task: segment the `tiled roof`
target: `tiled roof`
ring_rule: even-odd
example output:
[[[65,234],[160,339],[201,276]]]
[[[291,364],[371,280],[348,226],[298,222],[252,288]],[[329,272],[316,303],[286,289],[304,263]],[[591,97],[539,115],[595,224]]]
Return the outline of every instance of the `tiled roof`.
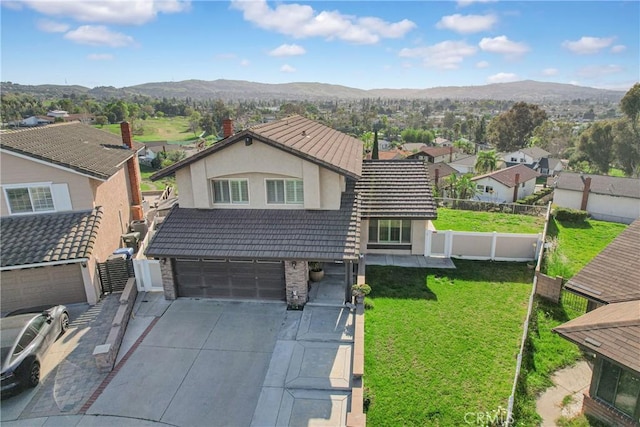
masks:
[[[122,164],[135,155],[135,151],[126,148],[120,136],[77,122],[72,122],[5,132],[0,139],[0,148],[36,159],[61,166],[104,180],[114,175],[120,168]]]
[[[458,153],[458,149],[454,147],[441,147],[437,146],[439,147],[423,147],[420,151],[432,157],[437,157],[441,156],[448,155],[451,153]]]
[[[456,159],[452,162],[450,162],[450,164],[454,164],[462,166],[475,166],[475,164],[477,160],[477,156],[475,155],[468,155],[470,156],[463,157]]]
[[[4,268],[15,266],[71,260],[90,257],[102,217],[102,208],[98,207],[91,211],[71,212],[4,217],[0,218],[0,267]]]
[[[361,216],[365,218],[370,217],[423,218],[436,218],[436,206],[433,200],[430,179],[424,161],[420,160],[366,160],[363,164],[363,175],[356,185],[356,190],[361,198]]]
[[[358,257],[360,221],[357,214],[357,198],[351,187],[351,191],[343,193],[341,210],[309,210],[235,209],[196,209],[176,207],[168,214],[146,250],[147,256],[160,257],[216,258],[277,259],[333,260],[354,259]]]
[[[177,170],[211,154],[227,146],[244,140],[248,137],[256,139],[273,146],[355,179],[361,176],[363,145],[362,141],[324,125],[298,115],[295,115],[284,119],[252,127],[215,144],[209,148],[200,152],[164,169],[153,175],[151,179],[158,179],[172,174]]]
[[[640,300],[605,305],[552,329],[558,334],[582,347],[615,361],[640,373]]]
[[[430,163],[430,162],[426,164],[429,176],[432,180],[435,180],[436,172],[434,171],[439,170],[438,174],[439,180],[452,174],[458,174],[458,171],[447,163],[440,162],[438,163]]]
[[[395,149],[397,150],[385,151],[379,151],[379,156],[377,157],[381,160],[382,160],[402,159],[412,153],[406,151]]]
[[[640,199],[640,179],[636,178],[615,177],[609,176],[563,172],[557,176],[556,188],[560,189],[578,191],[582,192],[584,184],[583,179],[589,177],[591,178],[590,193],[632,198]]]
[[[477,180],[489,177],[502,184],[510,188],[514,187],[516,184],[516,174],[519,174],[519,183],[523,183],[540,176],[540,173],[520,163],[519,165],[513,166],[482,175],[477,176],[472,178],[472,182]]]
[[[531,157],[536,160],[538,160],[544,157],[547,157],[551,154],[545,150],[538,147],[527,147],[529,148],[524,148],[519,151]]]
[[[566,283],[565,288],[594,300],[606,303],[610,303],[640,299],[640,220],[636,220],[621,233],[580,271]]]

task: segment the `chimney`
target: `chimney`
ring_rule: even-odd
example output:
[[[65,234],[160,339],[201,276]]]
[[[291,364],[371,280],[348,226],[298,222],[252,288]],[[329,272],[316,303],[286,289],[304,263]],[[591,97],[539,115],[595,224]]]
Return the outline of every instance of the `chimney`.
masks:
[[[586,211],[589,197],[590,187],[592,178],[591,177],[588,177],[584,178],[584,184],[582,198],[580,210]]]
[[[514,203],[517,199],[518,201],[518,191],[520,183],[520,174],[518,173],[516,173],[515,178],[515,183],[513,197],[513,201]]]
[[[434,173],[435,171],[434,183],[434,185],[437,189],[438,188],[439,176],[440,173],[439,168],[435,168]]]
[[[451,146],[449,150],[449,162],[451,163],[453,160],[453,146]]]
[[[223,138],[226,138],[231,136],[235,133],[234,132],[233,120],[229,118],[225,119],[224,118],[222,122],[223,130]]]
[[[140,220],[144,219],[144,213],[142,207],[142,198],[140,186],[141,178],[137,153],[133,146],[133,141],[131,127],[130,123],[125,121],[120,124],[122,138],[124,145],[135,152],[134,156],[127,161],[127,167],[129,178],[129,183],[132,197],[131,216],[133,220]]]

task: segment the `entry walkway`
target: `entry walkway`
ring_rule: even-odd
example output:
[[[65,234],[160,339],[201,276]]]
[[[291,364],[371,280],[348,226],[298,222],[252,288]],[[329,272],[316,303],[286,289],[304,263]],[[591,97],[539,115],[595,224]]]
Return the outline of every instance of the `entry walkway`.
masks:
[[[552,379],[554,386],[549,388],[538,397],[536,404],[537,413],[542,417],[542,427],[552,427],[557,426],[556,420],[562,416],[569,418],[573,418],[581,412],[584,393],[588,391],[591,379],[592,369],[586,361],[581,361],[574,365],[560,370],[553,374]],[[571,396],[570,402],[564,406],[563,404],[566,396]]]
[[[452,259],[448,258],[434,257],[427,257],[419,255],[390,255],[369,254],[365,255],[365,265],[385,265],[405,267],[426,268],[455,269],[455,265]]]

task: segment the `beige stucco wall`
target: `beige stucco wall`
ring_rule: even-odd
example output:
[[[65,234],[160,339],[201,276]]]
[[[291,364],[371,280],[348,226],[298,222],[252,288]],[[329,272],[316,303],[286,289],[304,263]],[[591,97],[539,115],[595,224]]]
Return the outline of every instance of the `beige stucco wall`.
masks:
[[[475,257],[486,256],[491,253],[492,239],[492,235],[476,236],[471,235],[467,236],[457,236],[462,238],[458,238],[455,234],[452,242],[451,257],[463,257],[461,256]]]
[[[55,184],[67,183],[73,210],[85,210],[93,208],[93,195],[90,183],[90,178],[68,171],[58,168],[15,156],[9,153],[4,152],[0,154],[0,181],[3,185],[12,184],[25,184],[45,182]],[[10,215],[6,200],[4,189],[0,195],[1,203],[1,208],[0,215],[5,216]]]
[[[242,142],[233,144],[176,172],[176,182],[180,195],[180,206],[188,208],[275,209],[323,209],[336,210],[340,208],[340,196],[344,186],[344,178],[334,172],[298,157],[255,140],[249,147]],[[304,184],[304,205],[278,205],[266,204],[266,187],[265,180],[271,178],[287,178],[302,179]],[[215,178],[245,178],[249,180],[249,204],[218,204],[214,206],[210,181]]]
[[[426,230],[429,220],[413,220],[411,226],[411,250],[399,249],[371,249],[367,248],[369,241],[369,219],[361,219],[360,236],[360,253],[399,255],[424,255]]]
[[[593,218],[607,221],[627,223],[628,224],[640,217],[640,199],[619,197],[600,194],[590,193],[586,209]],[[558,206],[573,209],[580,209],[582,200],[582,192],[555,188],[553,203]]]

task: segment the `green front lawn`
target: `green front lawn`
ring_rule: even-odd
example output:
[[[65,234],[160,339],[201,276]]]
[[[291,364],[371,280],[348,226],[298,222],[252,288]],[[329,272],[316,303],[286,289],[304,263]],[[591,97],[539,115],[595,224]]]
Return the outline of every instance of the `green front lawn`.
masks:
[[[500,213],[468,211],[445,208],[437,208],[438,220],[432,221],[437,230],[450,230],[459,231],[482,232],[520,233],[535,234],[542,232],[544,225],[544,217]]]
[[[134,140],[138,142],[163,141],[174,142],[184,142],[197,139],[197,136],[189,130],[189,117],[177,117],[149,118],[145,120],[139,119],[135,120],[134,127]],[[120,135],[120,124],[111,124],[98,127],[118,135]],[[135,134],[138,127],[142,127],[142,134]],[[198,134],[203,131],[199,130]]]
[[[365,384],[373,397],[367,416],[368,425],[441,426],[465,425],[464,414],[493,411],[500,406],[506,407],[511,388],[533,274],[525,264],[455,260],[457,270],[438,270],[374,266],[367,267],[366,277],[373,290],[367,299],[375,307],[366,311],[365,344]]]

